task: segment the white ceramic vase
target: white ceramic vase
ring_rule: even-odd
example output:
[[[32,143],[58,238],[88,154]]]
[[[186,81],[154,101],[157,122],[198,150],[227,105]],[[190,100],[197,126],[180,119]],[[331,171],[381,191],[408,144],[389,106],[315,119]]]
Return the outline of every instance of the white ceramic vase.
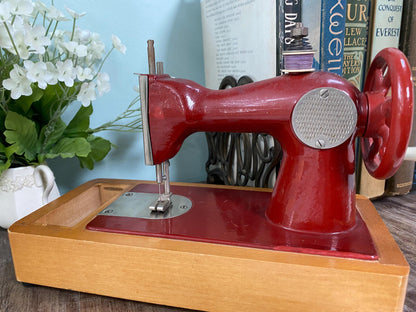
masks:
[[[35,167],[31,166],[12,168],[5,170],[0,177],[0,227],[7,229],[16,221],[22,218],[60,196],[53,173],[49,167],[45,165],[40,165]]]

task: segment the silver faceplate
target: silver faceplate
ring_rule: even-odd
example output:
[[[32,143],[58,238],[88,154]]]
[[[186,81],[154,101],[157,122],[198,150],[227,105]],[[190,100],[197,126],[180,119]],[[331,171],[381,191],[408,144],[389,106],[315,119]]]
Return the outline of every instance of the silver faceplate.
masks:
[[[299,140],[308,146],[319,149],[329,149],[340,145],[346,141],[355,131],[358,117],[356,107],[354,103],[347,93],[334,88],[317,88],[306,93],[298,102],[293,110],[292,119],[292,126],[295,133]]]
[[[154,165],[153,160],[152,153],[152,149],[150,135],[149,121],[148,114],[148,77],[144,75],[140,75],[139,78],[140,100],[141,104],[141,110],[143,134],[143,139],[145,159],[145,165]]]
[[[152,212],[148,207],[157,200],[159,195],[154,193],[126,192],[118,198],[105,209],[99,213],[99,215],[137,218],[150,219],[166,219],[179,216],[189,211],[192,206],[191,200],[183,196],[173,194],[171,197],[172,207],[165,212]]]

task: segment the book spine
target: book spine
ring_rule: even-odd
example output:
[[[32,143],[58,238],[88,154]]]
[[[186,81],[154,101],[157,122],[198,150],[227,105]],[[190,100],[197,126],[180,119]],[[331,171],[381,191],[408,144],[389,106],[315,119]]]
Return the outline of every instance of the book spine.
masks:
[[[384,196],[390,196],[401,195],[409,193],[412,188],[413,180],[415,165],[414,161],[404,161],[401,165],[398,170],[393,177],[386,180],[385,191]]]
[[[398,48],[399,42],[401,23],[403,4],[403,0],[379,0],[375,1],[372,10],[372,22],[370,42],[370,51],[369,64],[373,60],[377,53],[383,49],[389,47],[393,47]]]
[[[301,22],[302,20],[302,5],[300,0],[283,0],[283,16],[284,18],[282,22],[284,23],[283,27],[284,35],[284,45],[283,47],[286,51],[290,47],[294,40],[291,37],[291,30],[295,27],[296,23]]]
[[[345,25],[347,2],[346,0],[322,0],[321,11],[321,41],[320,58],[321,70],[331,72],[342,76],[343,59],[344,51]]]
[[[302,5],[301,0],[279,0],[279,8],[277,18],[279,27],[277,31],[280,43],[279,52],[277,56],[278,60],[278,75],[282,74],[281,73],[281,69],[284,69],[283,55],[283,51],[289,49],[294,40],[291,37],[291,30],[295,27],[296,23],[302,22]]]
[[[416,91],[416,49],[414,45],[416,38],[416,7],[414,4],[414,0],[403,0],[403,6],[402,19],[400,29],[399,47],[407,57],[412,70],[413,82],[413,86],[414,94]],[[410,192],[414,186],[414,179],[415,161],[404,161],[394,176],[386,181],[385,195],[401,195]],[[409,146],[416,146],[416,140],[415,113],[414,111],[413,122],[414,122],[410,139]]]
[[[368,33],[368,26],[370,7],[370,0],[347,0],[345,30],[344,47],[343,66],[342,73],[343,77],[349,81],[361,91],[366,67],[366,60]],[[385,182],[376,180],[370,176],[366,169],[362,159],[359,144],[357,144],[357,193],[372,198],[380,196],[384,193],[384,188]]]
[[[342,73],[343,77],[349,81],[361,90],[366,66],[365,65],[367,47],[368,29],[368,25],[370,4],[370,0],[347,0],[345,29],[344,52]]]

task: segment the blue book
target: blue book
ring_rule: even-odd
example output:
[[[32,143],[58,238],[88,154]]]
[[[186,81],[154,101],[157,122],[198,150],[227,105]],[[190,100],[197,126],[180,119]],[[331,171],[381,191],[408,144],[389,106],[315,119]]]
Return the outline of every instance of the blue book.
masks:
[[[346,9],[347,5],[346,0],[322,0],[321,9],[321,36],[320,59],[321,70],[331,72],[342,76],[345,32]]]

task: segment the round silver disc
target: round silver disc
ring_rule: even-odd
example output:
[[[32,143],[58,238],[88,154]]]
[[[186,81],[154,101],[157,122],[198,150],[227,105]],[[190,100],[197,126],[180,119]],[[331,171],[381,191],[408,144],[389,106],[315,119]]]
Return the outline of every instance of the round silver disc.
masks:
[[[293,129],[296,135],[301,142],[311,147],[321,149],[329,149],[341,145],[352,135],[355,130],[358,116],[355,104],[349,96],[343,91],[333,88],[317,88],[306,93],[298,102],[294,108],[291,121]]]

